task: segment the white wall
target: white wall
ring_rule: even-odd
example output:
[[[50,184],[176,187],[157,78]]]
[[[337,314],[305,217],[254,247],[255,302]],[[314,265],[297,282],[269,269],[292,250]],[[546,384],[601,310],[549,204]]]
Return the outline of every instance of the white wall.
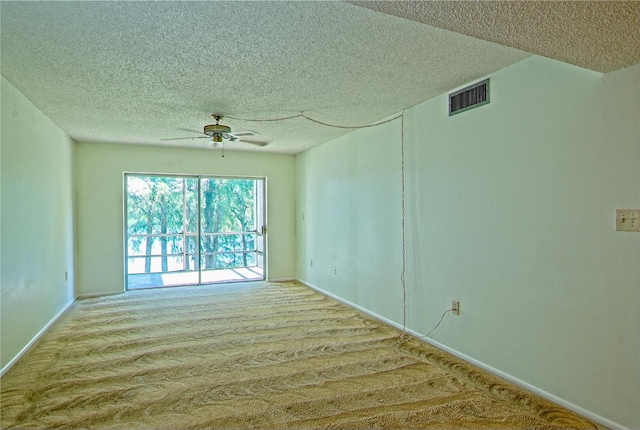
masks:
[[[613,231],[615,208],[640,208],[639,66],[604,75],[539,57],[533,57],[491,75],[491,104],[448,118],[446,94],[409,109],[405,115],[407,186],[407,315],[409,328],[423,334],[433,327],[454,298],[461,302],[461,316],[448,316],[431,338],[446,347],[607,423],[640,428],[640,234]],[[298,239],[300,256],[298,274],[301,279],[401,325],[401,301],[399,245],[400,133],[392,123],[377,129],[362,130],[298,156]],[[331,263],[329,251],[361,269],[374,262],[365,281],[350,283],[323,273]],[[354,248],[344,239],[365,234],[390,233],[366,249]],[[370,177],[349,168],[359,153]],[[321,268],[310,268],[307,260],[313,255],[323,258]],[[365,212],[351,210],[359,201],[370,203]],[[301,220],[301,210],[314,215]],[[346,209],[344,195],[352,199]]]
[[[72,199],[73,143],[69,137],[43,114],[2,76],[1,81],[1,133],[0,137],[1,171],[1,330],[1,368],[6,369],[28,344],[62,311],[67,308],[74,298],[73,205]]]
[[[267,275],[269,279],[293,278],[295,274],[295,157],[290,155],[268,154],[225,151],[225,158],[220,158],[220,152],[204,149],[169,148],[91,143],[78,143],[76,150],[76,166],[77,188],[76,198],[77,222],[77,294],[82,295],[124,291],[123,198],[123,172],[252,176],[267,178],[267,194],[268,257]]]

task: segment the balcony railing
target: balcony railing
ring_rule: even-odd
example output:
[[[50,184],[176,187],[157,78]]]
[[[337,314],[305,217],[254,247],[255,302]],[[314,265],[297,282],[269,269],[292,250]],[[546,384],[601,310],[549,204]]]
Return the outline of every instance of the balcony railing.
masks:
[[[177,233],[129,234],[127,246],[127,274],[150,273],[161,273],[179,271],[190,271],[224,269],[261,266],[262,250],[258,240],[258,234],[255,230],[247,232],[213,233]]]

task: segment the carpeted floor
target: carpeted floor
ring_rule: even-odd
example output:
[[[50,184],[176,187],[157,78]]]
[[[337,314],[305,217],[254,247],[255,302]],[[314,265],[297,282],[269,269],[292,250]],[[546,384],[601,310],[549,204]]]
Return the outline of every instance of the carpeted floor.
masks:
[[[1,379],[1,428],[290,428],[536,428],[599,428],[596,424],[505,382],[417,340],[399,341],[400,332],[297,283],[270,284],[258,283],[215,287],[187,287],[164,290],[148,290],[79,301],[54,325],[44,338]]]

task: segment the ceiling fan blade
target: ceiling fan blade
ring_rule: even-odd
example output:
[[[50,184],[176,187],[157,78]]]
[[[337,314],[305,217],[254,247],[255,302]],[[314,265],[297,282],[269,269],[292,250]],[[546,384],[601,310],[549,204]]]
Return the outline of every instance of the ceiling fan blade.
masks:
[[[210,138],[209,136],[203,135],[204,136],[185,137],[164,138],[158,140],[164,141],[183,140],[191,139],[195,139]]]
[[[185,137],[179,137],[165,138],[159,139],[162,141],[182,140],[193,139],[203,138],[207,138],[211,137],[207,135],[200,131],[184,128],[177,128],[177,130],[200,134],[199,135],[201,136]]]
[[[184,128],[177,128],[177,130],[185,131],[190,132],[196,133],[199,134],[205,134],[200,130],[196,130]]]
[[[228,137],[232,140],[236,140],[244,142],[261,146],[264,146],[271,142],[271,139],[252,131],[241,131],[239,132],[227,133]]]
[[[239,139],[239,141],[255,145],[260,146],[265,146],[269,144],[270,142],[270,140],[264,140],[266,139],[261,140],[253,139]]]

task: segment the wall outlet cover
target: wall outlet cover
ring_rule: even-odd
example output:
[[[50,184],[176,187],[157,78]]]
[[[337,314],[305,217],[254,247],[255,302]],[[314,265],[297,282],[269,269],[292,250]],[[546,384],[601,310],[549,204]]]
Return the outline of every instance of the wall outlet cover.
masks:
[[[460,307],[459,301],[455,300],[452,300],[452,314],[457,315],[459,315]]]
[[[640,209],[616,209],[616,221],[615,223],[616,231],[640,232]]]

